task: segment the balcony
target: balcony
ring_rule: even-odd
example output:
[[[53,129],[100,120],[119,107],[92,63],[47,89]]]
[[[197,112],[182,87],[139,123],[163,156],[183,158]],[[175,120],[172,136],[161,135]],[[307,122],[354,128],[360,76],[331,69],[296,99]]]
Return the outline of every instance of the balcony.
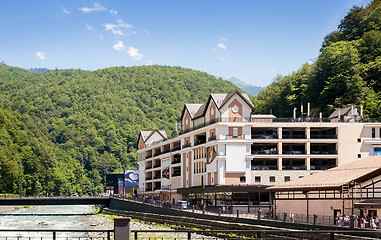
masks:
[[[180,144],[175,144],[173,147],[172,151],[182,150],[181,149],[181,144],[179,143]]]
[[[306,170],[306,166],[302,165],[304,166],[287,165],[283,166],[282,165],[282,170]]]
[[[155,175],[153,179],[160,179],[162,177],[160,175],[156,175],[156,177]]]
[[[333,150],[328,151],[324,151],[314,150],[316,151],[311,150],[311,154],[325,155],[334,154],[336,155],[337,153],[337,151]]]
[[[258,154],[278,154],[278,151],[276,150],[271,149],[267,149],[265,150],[251,150],[251,154],[255,155]]]
[[[306,135],[302,134],[298,134],[296,135],[283,135],[282,138],[285,139],[306,139]]]
[[[255,165],[253,166],[252,164],[251,169],[252,170],[278,170],[278,169],[277,165],[269,165],[265,166],[261,165]]]
[[[185,148],[191,147],[191,143],[189,143],[182,145],[183,150]]]
[[[208,139],[208,141],[212,141],[216,140],[216,135],[212,136],[211,135]]]
[[[297,150],[293,150],[291,151],[283,151],[282,154],[289,154],[293,155],[302,154],[306,154],[306,151]]]
[[[311,133],[310,139],[337,139],[337,135],[312,135]]]
[[[174,156],[171,163],[174,164],[181,163],[181,156],[177,154],[177,155]]]
[[[147,180],[152,180],[152,176],[148,176],[144,179]]]
[[[252,134],[251,137],[253,139],[278,139],[278,135],[274,135],[258,134]]]
[[[198,140],[194,141],[194,146],[199,145],[206,143],[206,140]]]
[[[326,170],[337,166],[333,165],[311,165],[310,168],[310,170]]]
[[[147,170],[152,168],[152,165],[148,165],[144,168]]]

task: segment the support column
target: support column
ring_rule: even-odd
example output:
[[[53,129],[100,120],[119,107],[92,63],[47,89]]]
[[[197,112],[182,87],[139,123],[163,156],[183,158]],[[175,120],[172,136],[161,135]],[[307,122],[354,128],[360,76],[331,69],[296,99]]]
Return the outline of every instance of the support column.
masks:
[[[130,228],[130,222],[131,218],[129,217],[115,217],[114,220],[114,239],[117,240],[130,240],[131,229]]]

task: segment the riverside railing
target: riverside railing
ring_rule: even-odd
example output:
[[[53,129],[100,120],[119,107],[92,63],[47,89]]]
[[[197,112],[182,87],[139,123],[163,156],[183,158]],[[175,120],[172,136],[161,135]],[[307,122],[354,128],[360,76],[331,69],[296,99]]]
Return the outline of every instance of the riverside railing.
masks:
[[[28,240],[37,239],[41,240],[46,239],[51,239],[56,240],[63,239],[68,240],[72,239],[81,240],[89,239],[94,240],[111,240],[114,235],[114,229],[106,230],[66,230],[34,229],[0,229],[0,233],[4,234],[5,233],[16,233],[16,235],[9,235],[4,237],[0,236],[0,239],[12,240],[15,239],[19,240],[28,239]],[[84,236],[76,236],[72,233],[84,233],[88,234],[91,233],[95,233],[99,236],[90,236],[92,235]],[[63,233],[68,233],[72,235],[67,237],[67,234],[63,236],[58,236]],[[37,237],[30,235],[35,235],[35,233],[39,233],[44,234]],[[27,236],[20,236],[20,233],[26,233]],[[51,234],[49,237],[49,233]]]

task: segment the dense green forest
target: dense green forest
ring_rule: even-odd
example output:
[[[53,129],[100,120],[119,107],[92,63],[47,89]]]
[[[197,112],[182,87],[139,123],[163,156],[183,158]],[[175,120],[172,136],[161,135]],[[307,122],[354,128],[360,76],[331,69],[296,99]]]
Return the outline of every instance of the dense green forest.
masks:
[[[257,113],[267,113],[271,110],[278,117],[292,117],[293,107],[299,107],[301,103],[311,102],[312,112],[315,116],[321,111],[326,118],[336,108],[351,104],[364,105],[364,115],[368,118],[380,118],[381,112],[381,0],[375,0],[366,7],[353,7],[340,23],[337,30],[327,35],[323,42],[320,55],[313,63],[306,63],[298,70],[286,76],[277,76],[271,84],[258,95],[254,102]]]
[[[37,73],[1,64],[0,66],[0,193],[16,193],[30,195],[51,193],[60,194],[102,192],[105,174],[137,167],[137,158],[136,147],[139,130],[161,129],[166,130],[169,135],[174,134],[175,123],[179,121],[180,114],[184,103],[196,103],[205,102],[210,93],[231,91],[239,88],[229,82],[198,71],[176,67],[154,66],[128,67],[117,67],[94,71],[74,70],[53,70]]]

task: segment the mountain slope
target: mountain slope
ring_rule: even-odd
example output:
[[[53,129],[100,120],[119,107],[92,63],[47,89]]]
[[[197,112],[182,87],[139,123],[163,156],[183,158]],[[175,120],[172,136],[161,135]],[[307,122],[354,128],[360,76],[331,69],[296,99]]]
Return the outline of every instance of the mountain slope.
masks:
[[[227,80],[237,86],[244,91],[248,93],[254,97],[258,95],[263,88],[261,87],[254,86],[245,82],[244,82],[237,78],[232,77],[228,79]]]
[[[139,130],[158,129],[166,130],[169,135],[173,134],[175,125],[179,120],[183,104],[205,102],[210,92],[228,92],[239,88],[229,82],[198,71],[176,67],[152,66],[107,68],[95,71],[73,70],[51,70],[38,74],[1,64],[0,69],[0,110],[5,112],[20,123],[19,130],[32,131],[40,145],[36,146],[30,141],[17,142],[17,147],[30,149],[29,154],[24,154],[20,151],[8,152],[6,161],[0,162],[0,169],[5,169],[11,159],[18,159],[1,177],[8,175],[17,175],[22,182],[28,182],[28,190],[25,194],[47,193],[97,192],[102,191],[102,184],[105,174],[136,167],[136,147]],[[21,188],[14,180],[7,185],[12,188],[0,186],[0,192],[20,192]],[[29,165],[44,166],[45,172],[38,168],[32,169],[27,173],[32,176],[36,173],[34,179],[27,179],[26,169]],[[15,142],[11,133],[15,128],[10,126],[5,128],[8,138]],[[46,148],[47,154],[36,154],[38,148]],[[26,162],[33,155],[32,165]],[[50,179],[45,173],[51,173]]]

